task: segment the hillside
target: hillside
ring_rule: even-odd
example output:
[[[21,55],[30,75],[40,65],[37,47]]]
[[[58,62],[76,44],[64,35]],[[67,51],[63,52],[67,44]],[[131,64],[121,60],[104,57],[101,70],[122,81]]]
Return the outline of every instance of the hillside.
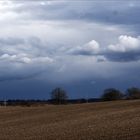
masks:
[[[133,101],[116,101],[112,102],[92,103],[87,104],[67,105],[49,105],[34,107],[0,107],[0,139],[3,140],[140,140],[140,100],[135,100]]]

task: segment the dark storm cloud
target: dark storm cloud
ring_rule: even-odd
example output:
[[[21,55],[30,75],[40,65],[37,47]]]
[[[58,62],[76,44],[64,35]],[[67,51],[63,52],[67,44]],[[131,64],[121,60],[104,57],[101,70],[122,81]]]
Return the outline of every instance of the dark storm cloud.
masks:
[[[140,19],[138,18],[137,18],[140,13],[140,2],[137,1],[133,2],[131,0],[131,3],[127,1],[115,1],[109,2],[111,1],[106,1],[102,3],[98,2],[95,4],[91,2],[91,6],[92,5],[89,11],[83,14],[83,16],[81,13],[81,19],[86,19],[91,21],[93,20],[97,21],[102,22],[113,24],[118,24],[133,25],[138,24],[140,23]]]
[[[65,22],[72,21],[84,21],[88,23],[100,23],[104,25],[115,25],[120,26],[124,29],[133,31],[134,35],[139,35],[140,31],[140,27],[139,22],[140,24],[140,18],[137,17],[140,15],[140,2],[135,0],[135,1],[130,0],[128,1],[125,0],[121,1],[114,0],[112,1],[96,1],[98,0],[91,1],[87,1],[83,0],[79,2],[80,1],[66,1],[68,0],[60,1],[51,1],[42,0],[38,1],[13,1],[14,5],[18,5],[11,8],[12,12],[15,12],[16,16],[18,16],[20,20],[23,20],[23,22],[28,21],[39,21],[44,22],[49,20],[56,21],[61,21]]]
[[[57,20],[55,19],[62,20],[79,20],[96,21],[105,23],[116,24],[134,25],[140,23],[140,18],[136,18],[139,16],[140,12],[140,2],[138,1],[101,1],[103,2],[97,1],[81,1],[80,5],[78,1],[27,1],[21,1],[17,3],[23,4],[21,5],[23,6],[16,7],[15,10],[16,11],[22,14],[28,13],[30,18],[37,19],[46,20],[50,19]]]
[[[140,60],[140,52],[129,52],[125,53],[112,53],[105,55],[106,58],[111,61],[122,62],[127,62],[136,61]]]

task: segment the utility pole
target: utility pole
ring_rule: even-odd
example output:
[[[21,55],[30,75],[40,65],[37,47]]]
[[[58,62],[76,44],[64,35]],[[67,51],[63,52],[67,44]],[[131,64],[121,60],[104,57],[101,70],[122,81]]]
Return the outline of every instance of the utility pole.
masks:
[[[7,105],[7,100],[5,98],[4,103],[5,108]]]
[[[87,90],[87,96],[86,101],[88,104],[89,100],[88,92]]]

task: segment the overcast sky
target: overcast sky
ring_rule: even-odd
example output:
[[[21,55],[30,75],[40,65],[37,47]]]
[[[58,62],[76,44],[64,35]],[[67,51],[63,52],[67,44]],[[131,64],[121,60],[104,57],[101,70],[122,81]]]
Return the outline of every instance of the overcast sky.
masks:
[[[0,99],[9,98],[39,98],[43,99],[48,98],[52,89],[56,87],[63,87],[68,93],[71,98],[99,97],[105,88],[113,87],[125,91],[126,88],[133,86],[140,87],[140,17],[140,2],[135,0],[124,0],[120,1],[116,0],[107,0],[103,1],[95,0],[91,1],[83,0],[70,1],[70,0],[57,1],[51,0],[1,0],[0,3]]]

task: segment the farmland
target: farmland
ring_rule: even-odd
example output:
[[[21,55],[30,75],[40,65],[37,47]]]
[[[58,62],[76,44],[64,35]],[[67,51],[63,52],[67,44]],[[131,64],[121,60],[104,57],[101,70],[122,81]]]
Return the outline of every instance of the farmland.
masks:
[[[0,107],[0,140],[140,140],[140,100],[132,100],[130,101],[123,101],[105,102],[69,105],[50,105],[27,107]]]

